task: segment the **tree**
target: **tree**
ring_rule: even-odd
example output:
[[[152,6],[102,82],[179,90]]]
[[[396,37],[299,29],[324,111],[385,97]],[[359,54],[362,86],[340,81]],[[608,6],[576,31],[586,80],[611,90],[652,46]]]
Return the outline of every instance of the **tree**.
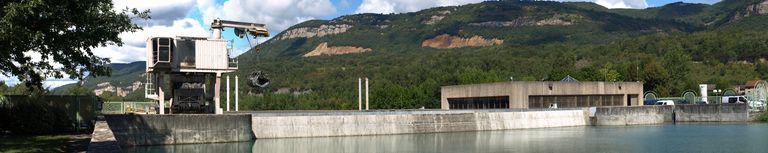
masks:
[[[690,67],[691,59],[689,55],[683,51],[679,44],[672,43],[672,47],[669,47],[669,50],[663,55],[662,60],[665,61],[664,66],[666,68],[669,75],[670,81],[669,87],[670,87],[671,94],[680,94],[687,90],[693,90],[697,88],[695,83],[691,83],[690,76],[691,69]]]
[[[93,0],[81,1],[59,0],[2,0],[0,4],[0,44],[0,63],[0,72],[7,76],[12,75],[31,87],[42,87],[42,80],[50,77],[57,78],[83,79],[86,74],[93,76],[106,76],[110,74],[110,70],[107,65],[110,61],[109,59],[95,56],[92,50],[97,47],[111,45],[122,46],[123,42],[117,35],[124,32],[133,32],[142,28],[130,21],[135,18],[149,19],[149,10],[141,11],[126,8],[120,13],[113,10],[112,0]]]
[[[641,71],[642,80],[644,83],[644,87],[646,91],[655,91],[660,94],[665,95],[670,95],[667,88],[669,83],[669,74],[662,64],[654,60],[650,60],[645,63]]]
[[[108,91],[104,91],[98,96],[102,98],[103,98],[104,101],[121,101],[124,99],[118,95],[114,92]]]
[[[602,68],[598,70],[598,74],[601,80],[603,81],[607,81],[614,82],[619,80],[620,74],[614,69],[612,64],[610,63],[606,63]]]
[[[81,83],[77,83],[73,86],[69,87],[63,91],[62,95],[91,95],[93,94],[92,90],[82,86]]]

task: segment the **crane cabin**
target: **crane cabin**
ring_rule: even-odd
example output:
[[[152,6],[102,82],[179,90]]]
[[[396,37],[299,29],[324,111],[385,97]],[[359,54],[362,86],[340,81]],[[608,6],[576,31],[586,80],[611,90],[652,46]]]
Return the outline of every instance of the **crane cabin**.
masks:
[[[158,103],[157,108],[159,114],[172,113],[212,113],[219,114],[223,113],[219,100],[222,74],[235,72],[238,68],[237,60],[229,57],[233,49],[228,48],[228,42],[220,37],[224,28],[233,28],[236,35],[241,38],[250,35],[254,37],[268,37],[269,35],[264,24],[231,21],[215,19],[211,24],[213,34],[211,38],[201,37],[151,37],[147,39],[145,97],[154,100]]]

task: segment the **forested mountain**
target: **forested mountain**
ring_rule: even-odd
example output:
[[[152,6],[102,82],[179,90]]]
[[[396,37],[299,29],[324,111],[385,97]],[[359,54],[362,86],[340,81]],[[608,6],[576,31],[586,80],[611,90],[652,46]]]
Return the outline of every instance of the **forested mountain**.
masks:
[[[370,77],[372,107],[378,109],[400,108],[439,107],[439,86],[514,80],[518,81],[559,80],[568,74],[582,81],[643,81],[647,91],[654,91],[663,96],[678,96],[687,90],[696,90],[699,83],[712,83],[723,89],[755,79],[764,79],[768,77],[768,17],[768,0],[724,0],[713,5],[680,3],[645,9],[608,9],[592,3],[579,2],[515,1],[491,1],[460,6],[433,8],[411,13],[393,14],[359,14],[343,16],[330,20],[312,20],[295,25],[238,57],[240,62],[239,76],[244,76],[256,70],[261,70],[269,74],[272,82],[267,89],[254,89],[241,85],[241,91],[245,91],[242,108],[255,109],[351,109],[356,107],[357,77]]]
[[[81,86],[93,91],[95,95],[100,95],[110,101],[115,100],[140,101],[144,101],[144,88],[143,83],[145,80],[146,62],[142,61],[137,62],[127,63],[115,63],[108,65],[111,69],[111,77],[88,77],[82,82]],[[80,87],[76,84],[69,84],[53,89],[53,93],[60,94],[66,93],[68,89]]]

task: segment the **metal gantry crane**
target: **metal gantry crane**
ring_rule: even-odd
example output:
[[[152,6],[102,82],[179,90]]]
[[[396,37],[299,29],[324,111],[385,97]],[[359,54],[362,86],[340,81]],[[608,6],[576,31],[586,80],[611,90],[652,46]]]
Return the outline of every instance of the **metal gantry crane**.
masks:
[[[232,51],[228,46],[228,41],[222,39],[221,32],[226,28],[233,28],[236,35],[241,38],[250,35],[254,37],[269,37],[266,26],[262,24],[215,19],[211,24],[213,34],[211,38],[199,37],[150,37],[147,41],[147,55],[145,93],[145,97],[158,101],[158,114],[166,114],[166,105],[170,106],[169,113],[209,113],[222,114],[223,110],[220,106],[220,100],[221,78],[222,74],[234,72],[238,70],[237,60],[229,56]]]

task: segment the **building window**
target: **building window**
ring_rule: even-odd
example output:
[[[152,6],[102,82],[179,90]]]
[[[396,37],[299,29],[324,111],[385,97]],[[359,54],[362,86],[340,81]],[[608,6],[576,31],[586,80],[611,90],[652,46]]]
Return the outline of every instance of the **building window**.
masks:
[[[505,109],[509,108],[509,96],[497,96],[495,97],[480,97],[458,98],[448,98],[449,108],[452,109]]]
[[[607,106],[623,106],[624,102],[623,99],[623,95],[558,95],[554,96],[546,95],[540,95],[536,96],[529,96],[528,102],[528,108],[548,108],[553,104],[557,104],[558,108],[567,108],[584,107]]]

